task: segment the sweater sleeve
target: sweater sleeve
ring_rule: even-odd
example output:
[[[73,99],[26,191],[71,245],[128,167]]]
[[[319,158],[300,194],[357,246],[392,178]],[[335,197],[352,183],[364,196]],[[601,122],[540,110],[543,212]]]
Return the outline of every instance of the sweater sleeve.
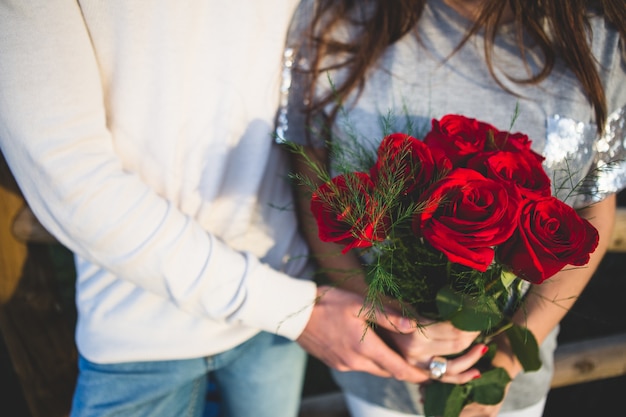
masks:
[[[42,224],[71,250],[81,257],[148,291],[170,300],[186,311],[215,319],[236,321],[293,338],[298,336],[306,324],[315,294],[314,283],[289,277],[261,263],[251,255],[235,251],[205,230],[194,220],[158,194],[136,174],[126,171],[115,151],[104,105],[105,98],[98,65],[78,3],[70,0],[49,0],[44,2],[24,0],[6,0],[0,6],[0,147],[27,201]]]

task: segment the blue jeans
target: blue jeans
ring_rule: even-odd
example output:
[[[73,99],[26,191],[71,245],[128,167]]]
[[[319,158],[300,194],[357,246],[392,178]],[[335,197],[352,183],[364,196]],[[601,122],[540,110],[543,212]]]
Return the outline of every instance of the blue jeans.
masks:
[[[213,356],[186,360],[180,360],[110,364],[96,364],[79,357],[79,376],[74,395],[71,417],[203,417],[209,375],[219,391],[219,416],[230,417],[294,417],[298,415],[306,358],[306,353],[294,342],[273,334],[262,332],[250,340],[230,350]]]

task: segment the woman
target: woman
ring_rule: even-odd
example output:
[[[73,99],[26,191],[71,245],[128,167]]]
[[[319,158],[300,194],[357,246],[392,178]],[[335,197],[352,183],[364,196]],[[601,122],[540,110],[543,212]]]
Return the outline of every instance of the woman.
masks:
[[[342,1],[305,1],[298,14],[290,45],[298,46],[289,101],[287,139],[305,145],[310,158],[333,166],[325,140],[345,145],[349,140],[372,141],[394,131],[425,131],[431,120],[453,112],[484,121],[507,131],[517,110],[514,129],[529,134],[534,150],[545,157],[544,166],[556,185],[570,179],[574,184],[591,171],[582,194],[566,200],[598,229],[600,242],[585,268],[564,268],[547,283],[532,286],[514,320],[530,329],[540,344],[542,364],[540,371],[524,373],[505,339],[498,339],[498,351],[492,363],[505,369],[513,380],[502,403],[491,407],[474,403],[465,407],[461,416],[541,416],[549,388],[559,323],[583,290],[605,253],[612,229],[616,202],[615,195],[626,183],[624,155],[616,151],[626,138],[622,128],[626,102],[626,72],[624,54],[626,7],[623,2],[607,1],[472,0]],[[394,416],[423,415],[421,391],[410,384],[359,373],[333,373],[344,393],[353,416]],[[301,220],[318,263],[337,284],[362,293],[366,288],[359,260],[352,252],[339,257],[337,246],[319,240],[306,195],[300,202]],[[390,335],[395,345],[416,363],[426,368],[429,360],[409,338]],[[302,158],[295,158],[295,169],[317,182],[316,176]],[[610,162],[610,169],[597,169]]]

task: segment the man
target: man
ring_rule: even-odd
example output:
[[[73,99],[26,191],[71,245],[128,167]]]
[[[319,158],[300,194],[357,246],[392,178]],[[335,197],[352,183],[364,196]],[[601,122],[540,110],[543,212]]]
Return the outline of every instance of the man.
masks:
[[[363,298],[342,291],[316,287],[306,276],[306,246],[297,231],[289,186],[285,180],[286,166],[270,135],[278,97],[281,52],[295,0],[249,1],[142,1],[0,0],[0,147],[31,208],[46,228],[76,254],[78,322],[75,339],[81,356],[72,416],[160,416],[201,415],[207,373],[214,373],[228,416],[293,416],[297,412],[305,355],[299,345],[337,369],[355,369],[417,382],[426,379],[424,372],[407,364],[371,331],[362,343],[363,319],[357,316]],[[411,331],[410,323],[396,321],[399,330]],[[394,328],[385,318],[380,325]]]

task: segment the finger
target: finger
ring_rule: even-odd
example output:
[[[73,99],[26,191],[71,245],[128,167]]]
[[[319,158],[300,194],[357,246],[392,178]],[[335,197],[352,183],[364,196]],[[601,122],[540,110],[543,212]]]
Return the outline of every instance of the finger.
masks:
[[[340,372],[364,372],[381,377],[388,378],[394,377],[393,375],[373,360],[364,356],[358,355],[360,356],[350,356],[345,360],[341,360],[325,361],[327,365],[328,365]]]
[[[413,319],[411,319],[392,309],[386,309],[383,311],[377,311],[375,315],[375,324],[385,329],[396,332],[408,334],[414,332],[418,327]]]
[[[339,346],[332,344],[327,344],[325,340],[320,341],[319,339],[312,337],[305,332],[298,340],[303,348],[323,362],[329,367],[342,372],[351,371],[366,372],[378,376],[388,378],[393,376],[390,372],[382,367],[373,359],[367,355],[367,349],[364,350],[360,342],[360,335],[354,334],[348,334],[347,344],[339,344]],[[379,356],[385,355],[385,351],[381,349]]]
[[[475,343],[475,337],[472,335],[446,338],[433,340],[426,335],[421,337],[413,337],[413,339],[408,339],[411,335],[406,336],[400,335],[392,338],[400,344],[401,350],[415,365],[424,367],[434,355],[443,356],[454,356],[467,350]]]
[[[435,342],[439,341],[462,340],[465,342],[470,342],[476,339],[480,335],[480,331],[467,331],[459,329],[449,321],[443,321],[441,322],[436,322],[431,324],[423,325],[422,323],[418,323],[420,329],[425,335]]]
[[[497,417],[501,407],[501,403],[495,406],[491,406],[475,403],[470,403],[464,407],[459,417]]]
[[[469,370],[458,374],[452,375],[454,374],[447,374],[442,377],[439,381],[451,384],[457,384],[459,385],[464,384],[473,380],[481,377],[481,373],[476,369],[471,369]]]
[[[466,371],[473,367],[483,356],[488,350],[487,346],[483,344],[477,344],[470,349],[464,354],[448,361],[448,372],[452,374],[458,374],[462,372]]]
[[[430,377],[429,373],[425,369],[409,364],[406,359],[392,349],[377,335],[373,331],[370,334],[366,335],[362,343],[363,355],[369,358],[373,358],[373,360],[380,369],[382,369],[395,379],[415,383],[421,383],[427,381]]]
[[[478,335],[473,333],[461,332],[456,337],[452,337],[447,339],[439,339],[432,342],[433,349],[436,349],[440,355],[446,356],[447,355],[455,355],[459,353],[464,351],[474,343]]]
[[[392,378],[413,383],[422,383],[428,381],[430,377],[428,373],[424,369],[413,366],[409,364],[400,356],[385,346],[378,348],[366,349],[347,356],[341,363],[335,362],[334,368],[340,371],[353,371],[366,372],[381,377],[388,378]]]
[[[480,377],[480,371],[472,367],[478,362],[478,360],[487,352],[487,346],[480,344],[475,346],[474,346],[465,354],[457,358],[448,360],[446,372],[440,380],[449,383],[462,384]]]

